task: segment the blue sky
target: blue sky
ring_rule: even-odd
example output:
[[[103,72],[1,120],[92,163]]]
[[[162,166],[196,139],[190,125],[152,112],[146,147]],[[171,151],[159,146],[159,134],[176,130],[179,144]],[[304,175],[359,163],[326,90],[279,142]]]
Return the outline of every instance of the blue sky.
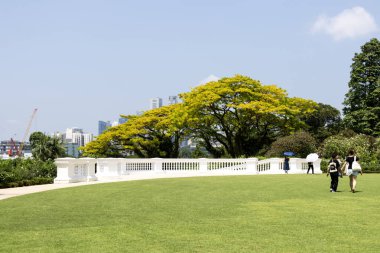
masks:
[[[0,107],[0,140],[12,138],[22,139],[33,109],[39,108],[31,130],[50,133],[72,127],[80,127],[97,135],[97,120],[116,120],[120,114],[130,114],[149,108],[149,98],[162,97],[166,104],[168,96],[188,91],[212,75],[222,77],[243,74],[259,80],[264,84],[275,84],[287,90],[291,97],[296,96],[315,100],[341,109],[344,96],[347,91],[351,63],[355,52],[360,52],[360,46],[374,37],[380,38],[380,1],[287,0],[247,1],[242,0],[132,1],[96,1],[53,1],[5,0],[0,2]]]

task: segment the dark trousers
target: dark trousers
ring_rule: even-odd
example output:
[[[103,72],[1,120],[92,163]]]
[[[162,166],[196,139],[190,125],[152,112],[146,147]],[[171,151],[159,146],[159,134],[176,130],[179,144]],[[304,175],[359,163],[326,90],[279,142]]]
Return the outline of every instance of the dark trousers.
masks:
[[[312,174],[314,174],[314,169],[313,164],[308,164],[308,166],[307,175],[309,173],[310,169],[312,170]]]
[[[339,178],[339,173],[337,172],[333,172],[331,173],[330,174],[331,180],[330,189],[334,190],[332,191],[337,191],[338,184]]]

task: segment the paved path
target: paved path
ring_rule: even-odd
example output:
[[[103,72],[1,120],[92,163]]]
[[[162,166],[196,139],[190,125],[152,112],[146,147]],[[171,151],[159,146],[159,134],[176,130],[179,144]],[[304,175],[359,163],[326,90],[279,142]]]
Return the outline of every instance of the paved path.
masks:
[[[146,179],[169,178],[187,177],[202,176],[202,175],[177,174],[175,175],[163,174],[161,175],[157,174],[153,174],[149,175],[146,174],[142,175],[130,175],[122,177],[115,177],[100,181],[84,182],[77,183],[57,184],[52,184],[38,185],[12,188],[0,189],[0,200],[18,196],[45,191],[78,186],[88,185],[113,182],[127,181],[142,180]],[[206,176],[208,175],[203,175]]]
[[[87,183],[81,183],[61,184],[52,184],[38,185],[21,187],[9,188],[4,189],[0,189],[0,200],[1,200],[22,195],[28,194],[45,191],[64,188],[70,187],[74,187],[83,185],[87,185],[96,183],[100,183],[98,182],[91,182]]]

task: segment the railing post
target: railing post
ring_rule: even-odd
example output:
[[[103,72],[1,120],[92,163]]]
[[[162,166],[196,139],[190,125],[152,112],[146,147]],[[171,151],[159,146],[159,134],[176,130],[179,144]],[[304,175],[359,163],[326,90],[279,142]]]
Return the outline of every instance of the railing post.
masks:
[[[97,178],[95,174],[95,169],[96,159],[94,158],[85,158],[87,163],[87,182],[92,181],[97,181]]]
[[[57,176],[54,180],[55,185],[56,184],[63,183],[69,183],[73,182],[73,178],[72,180],[73,174],[73,163],[75,160],[75,158],[57,158],[54,163],[57,167]]]
[[[160,158],[152,158],[153,167],[153,171],[157,173],[162,172],[163,172],[162,165],[163,161],[162,160],[164,159]]]
[[[280,158],[271,158],[270,161],[270,174],[281,174],[281,172],[282,172],[280,167],[280,163],[282,159]]]
[[[258,163],[258,158],[248,158],[246,159],[247,165],[247,172],[250,173],[258,173],[257,167]]]
[[[298,162],[299,158],[290,158],[289,162],[289,166],[290,170],[289,173],[294,174],[298,174],[302,173],[302,164]]]
[[[204,173],[207,172],[208,168],[207,163],[207,161],[208,163],[207,158],[201,158],[197,159],[199,160],[199,171]]]
[[[322,172],[320,164],[321,164],[321,159],[316,160],[318,161],[313,162],[314,169],[314,173],[317,174],[321,174],[324,172]]]

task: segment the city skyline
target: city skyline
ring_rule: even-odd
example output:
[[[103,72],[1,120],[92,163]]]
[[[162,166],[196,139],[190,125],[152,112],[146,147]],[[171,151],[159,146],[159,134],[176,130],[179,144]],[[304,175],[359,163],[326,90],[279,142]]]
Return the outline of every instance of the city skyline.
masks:
[[[84,0],[59,2],[52,1],[24,2],[0,1],[0,27],[3,37],[0,41],[0,88],[3,96],[0,100],[0,140],[22,139],[34,108],[39,108],[29,133],[36,131],[52,133],[76,126],[96,135],[99,120],[117,118],[122,114],[134,114],[138,111],[148,110],[150,98],[161,97],[167,102],[168,97],[186,92],[205,81],[240,74],[259,80],[264,84],[274,84],[286,90],[291,97],[300,97],[331,105],[341,110],[350,75],[350,67],[354,54],[359,52],[362,45],[374,37],[379,38],[380,2],[367,0],[327,1],[293,1],[273,0],[262,2],[240,0],[231,2],[226,0],[190,1],[155,1],[129,2],[109,1],[105,2]]]

